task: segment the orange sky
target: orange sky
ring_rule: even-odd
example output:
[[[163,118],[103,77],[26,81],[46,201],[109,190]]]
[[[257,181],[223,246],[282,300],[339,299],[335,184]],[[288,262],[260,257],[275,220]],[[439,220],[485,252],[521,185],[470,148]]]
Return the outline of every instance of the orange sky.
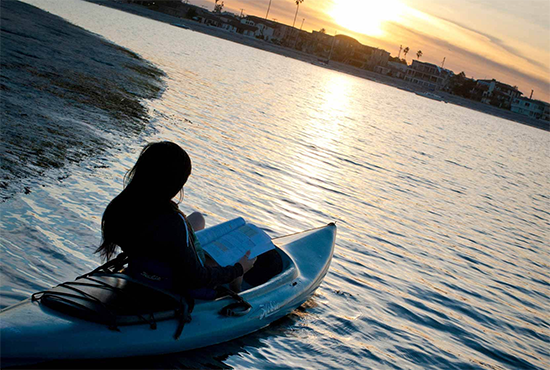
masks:
[[[421,60],[440,65],[445,56],[445,67],[457,73],[464,71],[468,77],[479,79],[494,78],[502,82],[518,86],[526,97],[534,90],[533,98],[550,102],[550,0],[463,0],[459,1],[441,0],[306,0],[300,5],[295,27],[299,28],[304,20],[303,29],[309,31],[325,28],[330,35],[336,32],[354,37],[364,44],[385,49],[393,56],[398,56],[400,44],[411,49],[406,58],[409,62],[416,57],[416,51],[423,50]],[[241,8],[246,15],[266,16],[269,0],[224,0],[226,10],[240,14]],[[292,25],[296,10],[295,0],[272,0],[268,19],[275,19],[279,22]],[[199,0],[189,0],[190,3],[212,9],[215,1]]]

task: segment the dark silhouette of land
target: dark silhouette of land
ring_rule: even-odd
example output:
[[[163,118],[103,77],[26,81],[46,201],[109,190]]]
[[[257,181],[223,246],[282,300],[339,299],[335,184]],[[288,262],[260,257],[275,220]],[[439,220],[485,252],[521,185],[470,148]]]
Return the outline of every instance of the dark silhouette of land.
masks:
[[[145,126],[148,114],[142,100],[159,97],[164,87],[161,71],[129,50],[122,48],[60,18],[35,7],[18,1],[1,1],[0,5],[2,18],[0,26],[2,33],[0,81],[1,101],[0,117],[2,138],[0,153],[3,162],[0,168],[0,203],[19,192],[29,193],[33,187],[54,181],[61,181],[69,176],[63,169],[67,164],[77,163],[90,156],[99,157],[106,148],[116,145],[116,135],[137,135]]]

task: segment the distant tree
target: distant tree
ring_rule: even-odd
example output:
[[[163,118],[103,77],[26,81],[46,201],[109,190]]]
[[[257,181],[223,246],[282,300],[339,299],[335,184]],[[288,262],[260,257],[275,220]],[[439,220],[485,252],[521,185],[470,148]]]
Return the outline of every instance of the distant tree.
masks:
[[[319,32],[323,34],[326,34],[326,29],[325,28],[321,28]]]
[[[454,94],[465,98],[472,99],[476,98],[472,94],[472,92],[476,86],[477,82],[475,80],[467,78],[464,72],[458,74],[451,77],[449,81],[449,90]]]
[[[215,0],[215,6],[213,12],[216,13],[221,13],[224,6],[224,2],[223,1]]]
[[[421,56],[422,58],[423,54],[421,50],[420,50],[416,53],[418,61],[420,58]]]
[[[460,72],[462,73],[452,75],[449,80],[449,87],[454,90],[454,88],[463,84],[465,80],[465,74],[464,72]]]
[[[155,1],[137,1],[136,3],[140,5],[148,7],[152,9],[157,9],[158,7],[158,3],[157,5]]]
[[[191,8],[187,11],[186,16],[186,18],[192,19],[192,18],[197,16],[197,12],[195,8]]]
[[[410,49],[409,47],[405,47],[403,50],[404,58],[406,61],[406,56],[410,50]]]
[[[391,57],[390,55],[389,60],[390,62],[394,62],[403,64],[407,64],[405,60],[404,59],[400,59],[397,57]]]
[[[173,1],[163,1],[162,4],[164,7],[175,8],[179,8],[181,4],[181,1],[175,1],[171,0]]]
[[[473,80],[466,80],[463,85],[456,89],[454,92],[456,91],[456,95],[459,95],[470,99],[474,98],[472,92],[474,91],[475,93],[475,88],[477,84],[477,81]]]

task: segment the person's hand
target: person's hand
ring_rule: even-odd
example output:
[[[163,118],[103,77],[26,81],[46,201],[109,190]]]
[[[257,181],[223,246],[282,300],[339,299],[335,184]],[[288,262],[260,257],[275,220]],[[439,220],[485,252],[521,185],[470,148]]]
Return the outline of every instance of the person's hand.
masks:
[[[250,259],[249,258],[251,252],[249,251],[245,252],[247,253],[237,262],[243,267],[243,274],[249,271],[253,266],[257,259],[257,257]]]

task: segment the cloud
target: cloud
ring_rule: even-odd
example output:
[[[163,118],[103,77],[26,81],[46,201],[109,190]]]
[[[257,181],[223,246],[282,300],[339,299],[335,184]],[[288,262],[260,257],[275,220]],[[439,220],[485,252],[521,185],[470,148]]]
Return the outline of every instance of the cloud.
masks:
[[[439,19],[452,24],[456,26],[486,38],[492,43],[500,47],[511,54],[526,61],[531,64],[544,69],[548,69],[549,65],[530,58],[526,56],[521,52],[515,48],[507,44],[502,40],[496,37],[491,35],[469,27],[461,23],[442,17],[438,17]]]

